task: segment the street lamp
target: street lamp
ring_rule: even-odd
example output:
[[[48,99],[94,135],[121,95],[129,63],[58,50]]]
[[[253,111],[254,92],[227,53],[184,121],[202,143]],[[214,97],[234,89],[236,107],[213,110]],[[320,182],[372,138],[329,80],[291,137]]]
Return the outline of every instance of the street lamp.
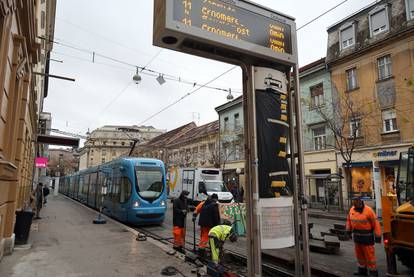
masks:
[[[137,84],[139,84],[141,82],[142,78],[139,73],[139,69],[138,66],[136,69],[136,73],[133,77],[133,81]]]
[[[229,94],[227,96],[227,100],[229,100],[230,101],[234,99],[234,97],[231,92],[231,89],[229,89]]]

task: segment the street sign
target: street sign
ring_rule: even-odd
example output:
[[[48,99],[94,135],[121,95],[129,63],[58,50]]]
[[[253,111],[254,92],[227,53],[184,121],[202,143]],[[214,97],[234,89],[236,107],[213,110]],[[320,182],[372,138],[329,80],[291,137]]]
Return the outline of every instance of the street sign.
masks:
[[[234,57],[251,61],[258,60],[271,60],[287,65],[293,65],[297,62],[296,43],[296,26],[293,18],[245,0],[155,0],[154,13],[154,45],[175,50],[182,51],[187,48],[219,56],[225,56],[229,54]]]

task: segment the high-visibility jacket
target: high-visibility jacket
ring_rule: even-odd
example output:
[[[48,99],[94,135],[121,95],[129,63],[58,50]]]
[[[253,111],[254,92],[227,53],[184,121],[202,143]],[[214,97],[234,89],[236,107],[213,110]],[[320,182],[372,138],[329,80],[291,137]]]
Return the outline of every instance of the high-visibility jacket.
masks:
[[[231,226],[225,225],[220,225],[213,227],[209,232],[209,237],[213,237],[223,242],[229,238],[232,228]]]
[[[354,207],[351,208],[347,218],[346,231],[352,231],[355,244],[356,243],[368,245],[372,245],[375,244],[375,240],[374,236],[381,238],[381,229],[375,213],[369,206],[364,205],[362,212],[357,211]]]

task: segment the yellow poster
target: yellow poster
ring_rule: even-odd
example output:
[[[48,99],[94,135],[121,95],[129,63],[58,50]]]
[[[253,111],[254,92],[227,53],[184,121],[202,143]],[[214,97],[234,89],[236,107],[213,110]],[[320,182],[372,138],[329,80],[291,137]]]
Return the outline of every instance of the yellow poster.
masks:
[[[352,182],[353,192],[356,193],[371,193],[372,191],[372,185],[371,168],[352,168]]]

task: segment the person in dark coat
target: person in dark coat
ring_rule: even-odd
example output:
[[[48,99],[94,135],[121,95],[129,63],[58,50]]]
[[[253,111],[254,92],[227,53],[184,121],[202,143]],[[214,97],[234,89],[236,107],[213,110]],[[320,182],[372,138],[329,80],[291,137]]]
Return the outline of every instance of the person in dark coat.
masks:
[[[173,201],[173,227],[174,245],[174,249],[181,252],[184,252],[185,236],[185,229],[186,217],[188,210],[187,196],[189,195],[189,191],[183,190],[178,198]]]
[[[209,238],[208,239],[208,234],[211,229],[221,223],[219,208],[218,203],[218,194],[212,194],[210,200],[205,202],[202,208],[201,207],[199,222],[200,229],[201,235],[200,233],[199,255],[203,255],[207,246]]]
[[[241,186],[239,197],[239,202],[243,203],[244,201],[244,188],[245,187]]]

